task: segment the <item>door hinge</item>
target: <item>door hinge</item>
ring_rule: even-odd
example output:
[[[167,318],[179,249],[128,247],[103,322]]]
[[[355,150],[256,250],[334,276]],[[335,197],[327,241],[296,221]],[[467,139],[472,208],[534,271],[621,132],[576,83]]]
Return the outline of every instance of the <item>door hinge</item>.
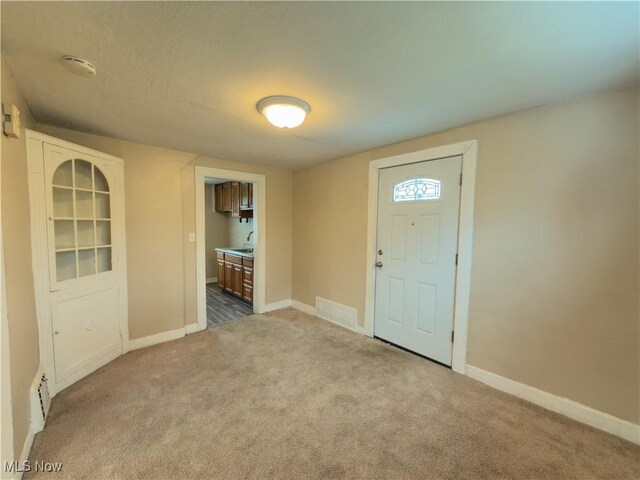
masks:
[[[463,179],[463,175],[464,174],[460,173],[459,180],[459,185],[462,185]]]
[[[455,265],[458,265],[458,253],[456,253],[455,258]]]
[[[454,340],[454,333],[456,332],[452,331],[451,334],[451,341],[453,344]]]

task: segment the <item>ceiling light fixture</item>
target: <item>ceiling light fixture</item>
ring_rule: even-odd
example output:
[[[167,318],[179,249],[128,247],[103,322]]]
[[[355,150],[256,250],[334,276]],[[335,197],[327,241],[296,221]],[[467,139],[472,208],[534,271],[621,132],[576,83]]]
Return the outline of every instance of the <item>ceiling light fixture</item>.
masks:
[[[87,77],[96,76],[96,69],[94,65],[88,61],[84,59],[77,57],[68,55],[63,57],[62,58],[62,62],[65,68],[69,71],[77,75]]]
[[[311,108],[308,103],[298,98],[289,96],[272,96],[261,99],[257,104],[258,111],[273,125],[279,128],[295,128],[301,125],[304,121]]]

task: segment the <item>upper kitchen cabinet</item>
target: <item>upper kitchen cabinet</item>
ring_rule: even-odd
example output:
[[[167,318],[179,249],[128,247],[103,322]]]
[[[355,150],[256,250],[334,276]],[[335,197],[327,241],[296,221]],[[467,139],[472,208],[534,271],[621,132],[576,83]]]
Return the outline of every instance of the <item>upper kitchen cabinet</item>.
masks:
[[[240,210],[253,210],[253,183],[241,183],[240,187],[241,191],[240,198]]]
[[[253,218],[253,186],[251,183],[231,182],[227,182],[215,185],[215,211],[221,213],[230,212],[232,218]]]

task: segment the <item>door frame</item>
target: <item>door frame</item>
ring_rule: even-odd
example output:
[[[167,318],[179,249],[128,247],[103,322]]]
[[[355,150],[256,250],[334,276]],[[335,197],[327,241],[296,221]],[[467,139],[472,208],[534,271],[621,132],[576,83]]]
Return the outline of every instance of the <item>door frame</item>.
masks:
[[[206,251],[205,228],[205,178],[210,178],[233,181],[250,182],[254,184],[253,194],[255,199],[257,194],[257,216],[254,215],[254,240],[256,256],[254,266],[254,273],[257,284],[254,289],[254,298],[253,307],[254,313],[264,313],[266,302],[266,225],[265,221],[266,207],[266,175],[202,166],[195,166],[196,255],[196,290],[197,312],[197,330],[201,331],[207,329],[206,304]]]
[[[462,155],[462,176],[458,236],[458,262],[456,273],[453,328],[454,336],[451,367],[453,371],[465,374],[471,277],[476,170],[478,143],[476,139],[374,160],[369,163],[367,254],[365,311],[365,334],[370,337],[374,337],[376,261],[376,245],[377,241],[379,173],[381,169]]]
[[[114,196],[114,210],[116,214],[113,219],[112,228],[117,232],[116,241],[112,246],[114,255],[118,264],[118,276],[120,307],[120,354],[126,353],[129,348],[128,302],[126,241],[124,190],[124,160],[120,158],[31,130],[25,129],[27,150],[32,259],[34,282],[34,289],[39,338],[40,368],[50,381],[48,384],[50,395],[55,396],[58,390],[55,380],[55,371],[53,337],[51,321],[51,305],[49,299],[49,253],[47,243],[46,203],[45,196],[44,143],[48,143],[89,155],[109,160],[114,162],[115,187],[119,193]]]

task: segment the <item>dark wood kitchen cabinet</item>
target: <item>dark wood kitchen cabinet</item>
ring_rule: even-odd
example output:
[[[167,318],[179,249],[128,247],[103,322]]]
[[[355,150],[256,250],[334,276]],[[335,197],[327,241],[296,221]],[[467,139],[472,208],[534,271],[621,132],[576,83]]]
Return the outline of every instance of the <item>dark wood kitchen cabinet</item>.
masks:
[[[253,218],[253,184],[244,182],[225,182],[214,186],[215,194],[215,211],[219,213],[230,212],[232,218]]]
[[[220,252],[217,252],[217,284],[219,287],[224,289],[225,285],[225,268],[224,253]]]
[[[241,187],[240,206],[241,210],[246,210],[253,209],[253,183],[242,183]]]
[[[231,294],[252,305],[253,303],[253,258],[239,256],[221,251],[217,251],[218,271],[218,286]]]

